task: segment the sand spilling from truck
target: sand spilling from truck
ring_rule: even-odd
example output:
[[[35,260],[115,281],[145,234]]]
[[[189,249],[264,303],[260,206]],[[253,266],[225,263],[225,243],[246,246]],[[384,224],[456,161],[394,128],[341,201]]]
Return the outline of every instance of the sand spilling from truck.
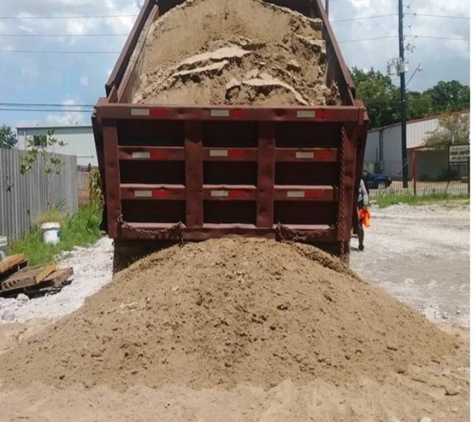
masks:
[[[382,382],[387,376],[406,373],[443,360],[457,349],[456,340],[441,331],[418,314],[381,291],[357,279],[329,256],[314,248],[265,240],[223,239],[175,247],[151,255],[119,274],[113,282],[88,300],[84,307],[46,329],[41,335],[23,342],[14,351],[2,355],[0,379],[21,387],[37,381],[61,388],[78,383],[88,387],[105,384],[115,389],[124,390],[135,385],[160,388],[170,384],[197,388],[230,388],[243,383],[268,388],[288,379],[298,384],[319,380],[332,383],[348,382],[364,377]]]
[[[281,106],[290,105],[330,105],[341,104],[336,84],[326,87],[326,44],[322,37],[322,20],[311,19],[289,9],[279,7],[257,0],[190,0],[166,13],[153,24],[147,36],[139,87],[133,98],[134,103],[154,103],[188,105],[202,104],[265,105]]]

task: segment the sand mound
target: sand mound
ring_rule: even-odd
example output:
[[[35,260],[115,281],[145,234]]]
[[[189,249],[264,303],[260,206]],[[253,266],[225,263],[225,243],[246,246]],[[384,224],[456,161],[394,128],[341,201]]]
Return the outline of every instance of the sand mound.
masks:
[[[377,380],[437,361],[454,350],[453,338],[440,331],[418,314],[381,292],[343,272],[324,267],[321,263],[326,262],[336,268],[329,256],[310,247],[263,240],[224,239],[172,248],[152,255],[119,274],[114,282],[88,300],[83,308],[47,329],[42,335],[24,342],[14,352],[3,355],[0,378],[24,385],[37,380],[57,387],[83,382],[86,386],[105,384],[122,389],[136,384],[155,387],[166,385],[184,385],[196,388],[214,386],[230,387],[247,382],[257,386],[273,386],[288,378],[299,383],[319,379],[332,382],[344,382],[364,376]]]
[[[262,105],[326,105],[339,104],[337,86],[328,88],[325,83],[326,46],[321,33],[322,22],[317,19],[310,19],[298,13],[257,0],[190,0],[165,14],[154,23],[147,37],[139,87],[134,97],[134,103]]]

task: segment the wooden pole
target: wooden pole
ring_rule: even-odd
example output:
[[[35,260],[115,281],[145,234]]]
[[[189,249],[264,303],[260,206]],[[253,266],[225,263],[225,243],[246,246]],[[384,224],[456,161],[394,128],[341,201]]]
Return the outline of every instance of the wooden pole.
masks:
[[[416,155],[416,151],[414,148],[412,151],[412,170],[413,188],[413,192],[415,197],[417,194],[417,171],[416,164],[417,166]]]
[[[470,158],[468,158],[467,163],[467,173],[468,179],[467,177],[468,192],[469,198],[470,196]]]

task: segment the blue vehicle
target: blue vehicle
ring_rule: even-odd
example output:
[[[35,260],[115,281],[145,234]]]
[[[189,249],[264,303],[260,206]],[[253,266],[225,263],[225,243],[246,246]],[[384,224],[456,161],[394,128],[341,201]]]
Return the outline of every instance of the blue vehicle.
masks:
[[[372,189],[386,189],[391,185],[392,181],[390,177],[382,174],[371,173],[371,172],[364,170],[363,177],[367,188]]]

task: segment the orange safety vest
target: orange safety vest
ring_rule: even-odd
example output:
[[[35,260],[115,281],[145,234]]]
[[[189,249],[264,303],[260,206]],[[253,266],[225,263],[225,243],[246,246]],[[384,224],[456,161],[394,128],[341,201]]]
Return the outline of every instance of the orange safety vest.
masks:
[[[370,227],[371,221],[371,215],[368,209],[359,209],[359,218],[362,223],[365,227]]]

